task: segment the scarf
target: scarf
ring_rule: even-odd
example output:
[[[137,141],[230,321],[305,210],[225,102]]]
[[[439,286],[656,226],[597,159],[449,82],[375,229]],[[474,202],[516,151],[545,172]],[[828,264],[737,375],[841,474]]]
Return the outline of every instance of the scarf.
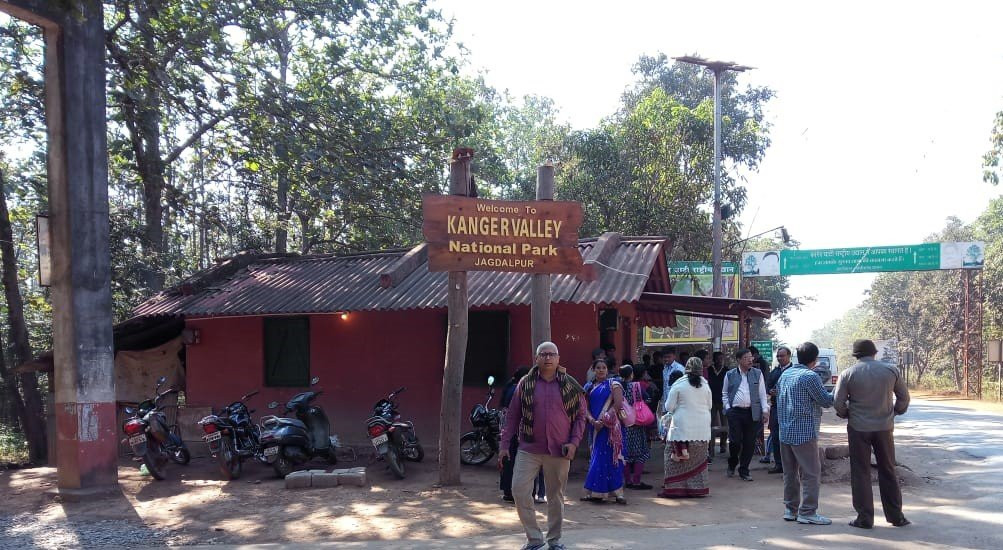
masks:
[[[527,442],[534,442],[533,431],[534,420],[533,416],[535,387],[539,374],[539,367],[535,366],[519,381],[521,411],[520,440]],[[579,411],[583,389],[573,377],[558,370],[555,378],[559,382],[563,406],[568,417],[573,420]]]

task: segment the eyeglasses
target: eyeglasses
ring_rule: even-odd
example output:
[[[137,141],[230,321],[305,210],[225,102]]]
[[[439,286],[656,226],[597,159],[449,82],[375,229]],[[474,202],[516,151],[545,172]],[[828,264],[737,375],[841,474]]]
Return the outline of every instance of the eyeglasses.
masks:
[[[556,357],[558,356],[558,353],[554,352],[542,352],[538,354],[540,355],[539,356],[543,358]]]

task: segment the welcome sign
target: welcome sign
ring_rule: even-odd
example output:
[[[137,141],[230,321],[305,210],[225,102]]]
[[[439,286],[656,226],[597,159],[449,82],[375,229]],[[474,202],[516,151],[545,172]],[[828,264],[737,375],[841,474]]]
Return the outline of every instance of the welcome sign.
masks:
[[[580,203],[568,201],[503,201],[456,196],[426,195],[423,199],[423,234],[429,246],[429,271],[505,271],[509,272],[578,274],[582,267],[582,258],[578,248],[578,233],[584,219],[584,213]]]

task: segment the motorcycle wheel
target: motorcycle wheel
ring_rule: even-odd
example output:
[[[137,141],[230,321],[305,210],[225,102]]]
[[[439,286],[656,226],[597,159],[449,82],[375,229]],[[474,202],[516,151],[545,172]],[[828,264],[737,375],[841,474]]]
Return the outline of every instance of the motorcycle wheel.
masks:
[[[232,480],[240,477],[242,469],[242,463],[237,455],[232,448],[231,442],[226,439],[221,439],[219,452],[217,454],[217,459],[221,474],[225,480]]]
[[[186,465],[190,462],[191,456],[189,451],[183,442],[179,447],[175,448],[169,455],[171,459],[176,463],[180,465]]]
[[[386,460],[393,474],[399,479],[403,479],[405,476],[405,464],[401,459],[401,457],[397,449],[394,445],[389,445],[386,456]]]
[[[281,449],[280,454],[273,464],[273,468],[279,478],[283,478],[293,471],[295,466],[289,459],[281,455]]]
[[[187,465],[190,461],[191,457],[190,452],[178,433],[177,425],[172,428],[170,436],[172,447],[168,454],[172,461],[180,465]]]
[[[481,465],[487,462],[494,455],[494,451],[491,447],[488,441],[479,436],[476,432],[469,432],[461,437],[460,446],[461,456],[460,454],[461,463],[469,465]]]
[[[405,458],[413,462],[420,462],[424,459],[425,454],[424,450],[420,443],[415,442],[413,445],[406,448],[403,453]]]
[[[166,459],[163,455],[158,445],[152,444],[148,444],[146,453],[143,457],[143,461],[151,475],[158,481],[166,479]]]

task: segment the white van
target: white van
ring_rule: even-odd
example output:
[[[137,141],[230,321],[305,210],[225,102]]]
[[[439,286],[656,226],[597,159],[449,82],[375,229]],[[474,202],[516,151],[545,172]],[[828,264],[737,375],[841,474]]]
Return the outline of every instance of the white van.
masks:
[[[814,371],[820,375],[823,379],[823,383],[826,389],[831,391],[838,379],[838,369],[835,350],[830,348],[820,348],[818,357]]]
[[[823,384],[826,390],[832,391],[838,379],[838,369],[835,350],[830,348],[820,348],[816,364],[813,370],[822,378]],[[792,361],[799,363],[796,353]]]

